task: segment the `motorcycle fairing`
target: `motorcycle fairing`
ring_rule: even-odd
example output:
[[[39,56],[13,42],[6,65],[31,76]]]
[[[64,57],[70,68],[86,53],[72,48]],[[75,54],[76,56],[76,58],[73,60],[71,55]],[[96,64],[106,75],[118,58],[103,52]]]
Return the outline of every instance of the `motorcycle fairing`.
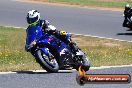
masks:
[[[43,27],[37,26],[34,26],[27,28],[26,33],[27,31],[26,44],[29,45],[35,40],[37,40],[42,37],[42,35],[41,28]]]

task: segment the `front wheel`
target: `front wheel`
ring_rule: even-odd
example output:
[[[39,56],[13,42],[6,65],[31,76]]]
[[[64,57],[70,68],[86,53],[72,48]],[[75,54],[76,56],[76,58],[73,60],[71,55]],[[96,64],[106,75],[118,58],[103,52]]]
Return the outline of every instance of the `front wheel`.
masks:
[[[48,72],[52,73],[53,72],[58,72],[59,68],[58,62],[56,60],[53,55],[49,52],[49,55],[46,55],[43,51],[39,50],[36,52],[37,56],[36,61],[40,64],[43,69],[44,69]]]

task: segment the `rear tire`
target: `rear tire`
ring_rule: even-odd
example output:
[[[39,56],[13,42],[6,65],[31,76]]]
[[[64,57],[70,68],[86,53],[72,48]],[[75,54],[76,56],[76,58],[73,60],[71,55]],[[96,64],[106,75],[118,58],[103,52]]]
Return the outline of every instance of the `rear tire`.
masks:
[[[75,66],[74,64],[73,66],[78,72],[80,65],[82,69],[86,71],[88,71],[90,67],[90,63],[89,59],[85,54],[81,59],[75,62]]]
[[[53,73],[54,72],[58,72],[59,68],[58,61],[57,63],[56,59],[53,59],[51,63],[49,60],[49,56],[47,56],[47,55],[42,52],[44,51],[38,50],[36,53],[37,57],[36,60],[40,65],[40,66],[48,72]],[[51,52],[50,54],[52,55]]]
[[[82,68],[86,71],[88,71],[90,67],[90,62],[88,57],[86,56],[85,55],[83,59]]]

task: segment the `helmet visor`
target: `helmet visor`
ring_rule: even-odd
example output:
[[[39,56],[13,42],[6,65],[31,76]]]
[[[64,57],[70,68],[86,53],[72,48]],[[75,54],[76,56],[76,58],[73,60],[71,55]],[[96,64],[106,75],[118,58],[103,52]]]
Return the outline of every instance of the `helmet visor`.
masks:
[[[27,23],[30,24],[31,24],[38,21],[38,16],[33,18],[29,18],[27,15]]]

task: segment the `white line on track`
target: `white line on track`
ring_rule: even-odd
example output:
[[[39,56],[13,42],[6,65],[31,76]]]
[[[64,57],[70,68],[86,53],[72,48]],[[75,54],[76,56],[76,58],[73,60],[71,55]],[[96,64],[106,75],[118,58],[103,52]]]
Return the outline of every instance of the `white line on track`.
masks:
[[[17,72],[0,72],[0,74],[12,74]]]
[[[101,66],[101,67],[91,67],[90,69],[92,70],[95,70],[95,69],[121,68],[121,67],[132,67],[132,64],[131,65],[121,65],[121,66]],[[40,72],[41,73],[41,72],[43,73],[43,72],[46,72],[46,70],[29,70],[29,73],[31,71],[35,73]],[[75,72],[77,70],[73,69],[73,70],[59,70],[59,72]],[[16,74],[17,73],[17,71],[16,72],[11,72],[11,71],[10,72],[0,72],[0,74]],[[18,71],[19,72],[19,71]],[[21,71],[20,71],[21,72]],[[28,71],[27,72],[28,72]]]
[[[95,37],[95,38],[106,39],[119,41],[126,42],[130,42],[131,44],[132,41],[125,40],[119,39],[110,38],[106,37],[103,37],[91,35],[90,34],[88,35],[79,34],[71,33],[72,34],[84,36]]]
[[[119,39],[110,38],[106,37],[103,37],[91,35],[89,34],[90,35],[85,35],[81,34],[71,33],[71,34],[84,36],[95,37],[95,38],[106,39],[119,41],[123,42],[127,42],[132,43],[132,41],[125,40]],[[19,27],[9,26],[4,26],[7,27],[20,28],[27,29],[23,27]]]
[[[104,69],[111,68],[115,68],[128,67],[132,67],[132,63],[131,65],[123,65],[111,66],[106,66],[94,67],[89,68],[93,70],[94,69]]]
[[[27,28],[22,27],[10,26],[2,26],[4,27],[8,27],[6,28],[10,27],[15,28],[20,28],[25,29]]]

